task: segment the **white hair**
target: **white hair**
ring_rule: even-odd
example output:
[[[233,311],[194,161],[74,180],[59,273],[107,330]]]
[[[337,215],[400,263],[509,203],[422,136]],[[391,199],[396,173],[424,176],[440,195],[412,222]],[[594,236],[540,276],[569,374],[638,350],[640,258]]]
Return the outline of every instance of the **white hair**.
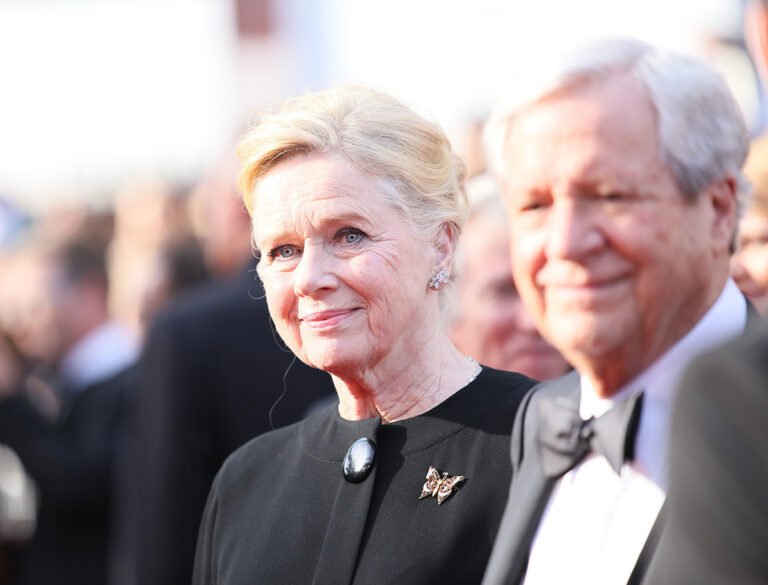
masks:
[[[486,125],[485,142],[489,163],[495,175],[503,179],[506,147],[512,120],[521,110],[562,92],[621,73],[628,73],[643,84],[658,115],[661,160],[672,173],[679,189],[688,199],[695,199],[701,191],[716,180],[731,177],[738,183],[739,209],[750,188],[741,171],[749,146],[748,131],[742,114],[726,83],[720,75],[706,64],[694,58],[661,50],[641,41],[630,39],[613,39],[593,42],[567,55],[547,77],[525,89],[523,94],[497,108]]]

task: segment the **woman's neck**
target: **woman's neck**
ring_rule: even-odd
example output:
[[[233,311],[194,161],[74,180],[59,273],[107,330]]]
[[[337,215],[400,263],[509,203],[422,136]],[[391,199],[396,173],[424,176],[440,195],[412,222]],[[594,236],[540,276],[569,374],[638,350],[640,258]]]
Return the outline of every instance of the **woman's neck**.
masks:
[[[357,372],[352,376],[332,376],[339,396],[339,410],[341,417],[350,420],[361,420],[378,416],[387,423],[414,417],[430,410],[444,401],[468,383],[476,373],[477,363],[460,354],[446,337],[440,343],[421,346],[428,348],[403,359],[388,358],[388,363],[381,364],[369,371]]]

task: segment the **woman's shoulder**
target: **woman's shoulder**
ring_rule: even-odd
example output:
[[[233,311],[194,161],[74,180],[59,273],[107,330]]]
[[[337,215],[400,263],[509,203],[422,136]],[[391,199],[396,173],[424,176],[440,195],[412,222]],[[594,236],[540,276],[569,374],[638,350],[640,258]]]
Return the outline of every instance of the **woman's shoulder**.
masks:
[[[482,371],[475,381],[476,391],[482,392],[486,396],[489,403],[501,408],[506,405],[515,410],[529,390],[537,385],[538,381],[517,372],[504,371],[489,367],[484,365]]]
[[[465,387],[435,409],[433,415],[459,421],[468,429],[481,429],[493,435],[509,435],[513,421],[519,406],[530,389],[538,382],[519,373],[498,370],[484,365],[477,377]]]
[[[506,388],[521,389],[526,391],[540,382],[519,372],[500,370],[487,366],[483,365],[481,374],[478,376],[478,380],[482,380],[489,385],[501,386]]]
[[[220,470],[218,482],[227,484],[238,483],[244,477],[252,478],[253,469],[261,469],[265,470],[285,458],[297,455],[302,449],[301,440],[302,428],[308,425],[312,426],[323,425],[322,420],[332,418],[337,410],[335,403],[316,410],[302,420],[287,426],[264,433],[251,439],[228,456]]]

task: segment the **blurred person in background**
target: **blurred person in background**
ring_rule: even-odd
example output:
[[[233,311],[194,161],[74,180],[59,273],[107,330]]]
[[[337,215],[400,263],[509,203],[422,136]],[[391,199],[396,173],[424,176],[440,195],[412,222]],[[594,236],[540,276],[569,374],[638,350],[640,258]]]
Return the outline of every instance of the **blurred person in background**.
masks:
[[[252,264],[254,259],[249,220],[235,185],[238,165],[233,152],[228,152],[219,159],[194,187],[190,195],[191,213],[196,235],[200,240],[205,261],[209,271],[215,278],[225,279],[240,275],[246,266]]]
[[[760,319],[747,334],[701,357],[689,369],[681,383],[673,421],[670,461],[668,526],[661,540],[659,552],[643,585],[664,585],[674,583],[762,585],[768,581],[768,446],[768,325]],[[759,310],[765,311],[768,263],[768,228],[766,198],[768,191],[768,135],[753,142],[745,172],[755,188],[755,200],[740,224],[739,249],[730,263],[734,277]],[[764,84],[768,83],[768,0],[749,0],[745,16],[745,36],[754,62]]]
[[[764,136],[752,142],[750,153],[744,171],[753,188],[752,198],[744,216],[740,219],[737,240],[737,248],[731,259],[731,274],[742,291],[750,300],[761,314],[768,315],[768,136]]]
[[[0,195],[0,251],[3,251],[11,245],[24,233],[27,226],[31,220],[27,214],[18,209],[14,205],[7,201]]]
[[[190,198],[189,187],[156,180],[133,179],[126,182],[118,189],[114,204],[114,236],[110,245],[110,277],[111,283],[110,306],[115,315],[138,335],[143,336],[146,332],[149,314],[156,310],[155,304],[162,300],[168,277],[175,269],[165,261],[169,259],[167,251],[187,241],[192,248],[196,247],[194,228],[189,211]],[[200,274],[199,263],[189,284],[206,275]]]
[[[27,346],[41,351],[35,358],[40,365],[28,376],[19,364],[14,381],[6,378],[0,388],[0,441],[13,449],[36,484],[39,496],[37,524],[31,542],[20,551],[14,585],[70,584],[75,585],[104,585],[108,575],[107,560],[112,500],[112,471],[124,399],[132,364],[138,355],[135,339],[111,318],[108,307],[108,283],[104,241],[81,232],[78,239],[54,243],[35,258],[41,263],[39,275],[43,290],[39,293],[45,304],[48,344]]]
[[[744,21],[744,39],[757,72],[764,88],[768,87],[768,0],[747,0],[745,4]]]
[[[117,532],[111,572],[111,585],[188,585],[191,579],[197,530],[213,477],[228,455],[252,437],[300,419],[314,401],[330,396],[333,390],[329,376],[294,360],[294,355],[276,340],[266,307],[263,290],[256,276],[249,219],[235,186],[237,166],[233,152],[220,160],[190,193],[192,223],[199,240],[206,270],[214,281],[152,307],[145,344],[130,404],[130,421],[125,433],[123,453],[118,471],[119,506]]]
[[[667,528],[660,541],[658,554],[651,565],[644,585],[692,584],[701,585],[763,585],[768,582],[768,414],[768,324],[761,322],[752,326],[747,334],[702,356],[693,363],[682,380],[671,432]]]
[[[558,352],[542,338],[517,292],[511,269],[509,228],[503,204],[495,182],[490,175],[481,174],[468,181],[469,215],[460,239],[457,260],[457,279],[451,311],[451,338],[460,352],[474,357],[481,363],[497,369],[519,372],[538,380],[557,379],[571,368]]]
[[[761,314],[768,315],[768,132],[752,141],[750,152],[744,170],[753,187],[753,198],[740,222],[736,250],[732,258],[731,269],[735,281]],[[744,9],[744,38],[764,91],[768,88],[768,0],[747,0]]]
[[[483,131],[487,115],[475,115],[465,119],[460,131],[457,143],[457,149],[463,162],[465,164],[468,181],[479,175],[483,175],[487,171],[483,143]]]
[[[34,533],[37,501],[34,485],[15,452],[6,446],[0,444],[0,585],[9,585],[13,581],[15,553],[16,549],[28,541]],[[24,366],[24,360],[13,345],[12,341],[4,332],[0,332],[0,390],[0,394],[4,394],[20,380]]]
[[[163,243],[156,253],[151,271],[141,301],[141,311],[142,329],[147,329],[158,311],[178,297],[210,281],[210,276],[199,241],[192,235]]]

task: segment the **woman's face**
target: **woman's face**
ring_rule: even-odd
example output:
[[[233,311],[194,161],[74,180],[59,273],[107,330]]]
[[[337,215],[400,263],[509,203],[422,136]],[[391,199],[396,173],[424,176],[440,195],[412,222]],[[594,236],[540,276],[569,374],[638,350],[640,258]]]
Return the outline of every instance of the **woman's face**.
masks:
[[[434,331],[437,314],[437,295],[426,286],[437,265],[435,248],[420,239],[402,213],[386,201],[379,181],[363,174],[338,159],[320,156],[291,158],[274,166],[257,185],[254,198],[253,225],[256,243],[261,253],[258,271],[264,285],[270,312],[280,335],[298,357],[308,364],[340,376],[374,368],[386,358],[405,359],[427,330]]]
[[[768,216],[757,212],[750,212],[742,219],[739,226],[738,248],[731,260],[731,274],[742,291],[750,300],[761,314],[768,314]]]

